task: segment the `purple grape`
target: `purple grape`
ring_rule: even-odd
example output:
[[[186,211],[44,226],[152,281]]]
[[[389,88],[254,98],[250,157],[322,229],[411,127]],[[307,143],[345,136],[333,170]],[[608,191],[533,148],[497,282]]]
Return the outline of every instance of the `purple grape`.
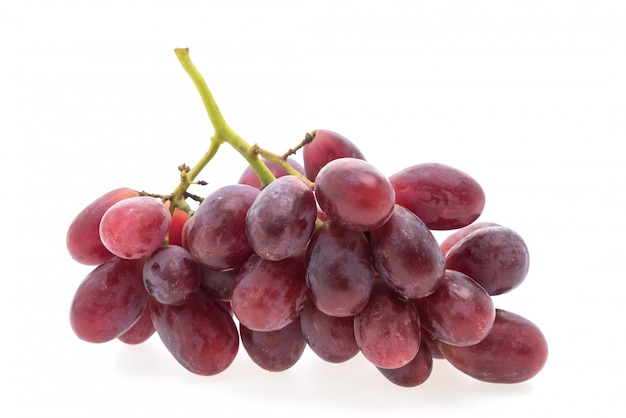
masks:
[[[279,260],[295,256],[304,250],[314,230],[317,217],[317,208],[314,194],[307,184],[300,178],[290,175],[286,175],[275,180],[263,189],[256,198],[248,210],[245,223],[248,240],[256,254],[270,260]]]
[[[231,269],[240,267],[254,251],[248,241],[245,229],[245,219],[248,210],[259,193],[259,190],[251,186],[242,184],[225,186],[218,189],[205,198],[196,211],[189,219],[186,225],[185,244],[189,251],[198,261],[215,270]]]
[[[333,131],[319,129],[311,132],[312,140],[303,147],[303,155],[304,167],[306,175],[309,180],[314,181],[321,168],[322,168],[331,161],[339,158],[348,157],[366,160],[363,154],[356,145],[343,136]]]
[[[277,261],[266,260],[257,255],[253,254],[240,269],[233,285],[231,301],[232,310],[240,322],[249,329],[260,331],[272,331],[282,328],[297,318],[302,310],[307,299],[307,291],[305,279],[304,255]]]
[[[177,305],[184,303],[190,296],[194,292],[199,288],[200,282],[200,273],[199,264],[187,250],[177,245],[168,245],[160,248],[151,255],[146,261],[143,268],[143,278],[145,287],[149,294],[159,302],[164,304]]]
[[[315,231],[309,244],[306,256],[306,282],[310,292],[310,298],[318,309],[328,315],[341,317],[346,316],[353,316],[364,308],[370,296],[374,281],[374,268],[369,244],[365,236],[362,232],[347,229],[330,220],[323,224]]]
[[[396,192],[396,202],[410,210],[418,216],[431,230],[444,230],[457,229],[470,224],[480,216],[485,204],[485,195],[482,188],[475,179],[458,169],[437,163],[424,163],[408,167],[388,177]]]
[[[497,308],[494,325],[486,337],[480,342],[474,345],[462,347],[439,343],[440,351],[451,364],[464,373],[478,380],[495,383],[518,383],[531,379],[544,367],[548,356],[548,346],[544,335],[536,325],[527,319],[517,314]]]
[[[287,370],[296,364],[303,354],[307,344],[300,327],[300,321],[297,319],[281,328],[273,331],[259,331],[251,330],[240,323],[240,333],[242,343],[251,360],[263,369],[274,372],[279,372]]]
[[[391,218],[382,226],[372,231],[370,235],[372,251],[376,268],[385,281],[398,293],[407,298],[422,298],[433,292],[442,281],[445,268],[445,262],[438,243],[426,225],[414,214],[407,209],[399,205],[395,205]]]
[[[491,296],[505,293],[519,286],[526,277],[529,267],[529,251],[522,237],[514,231],[504,226],[486,226],[470,233],[450,248],[445,258],[446,268],[464,273],[480,284]]]

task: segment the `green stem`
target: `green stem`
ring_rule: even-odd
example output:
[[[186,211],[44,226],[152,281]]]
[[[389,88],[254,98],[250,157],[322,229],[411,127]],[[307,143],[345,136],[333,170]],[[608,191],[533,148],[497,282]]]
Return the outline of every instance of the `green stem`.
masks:
[[[231,128],[226,122],[210,90],[203,77],[191,60],[188,48],[176,48],[175,51],[177,57],[182,66],[190,77],[200,95],[212,125],[216,133],[212,138],[211,146],[215,146],[215,152],[222,143],[226,142],[244,157],[260,179],[263,187],[267,185],[276,178],[258,156],[255,150],[255,146],[250,145]],[[206,164],[202,165],[199,163],[190,170],[188,174],[192,179],[203,169]]]

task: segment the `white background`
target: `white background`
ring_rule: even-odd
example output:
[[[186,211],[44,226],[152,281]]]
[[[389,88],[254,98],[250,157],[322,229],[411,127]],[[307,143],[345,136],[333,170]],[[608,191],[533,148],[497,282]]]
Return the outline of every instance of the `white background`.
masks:
[[[622,143],[626,137],[626,4],[622,1],[308,1],[24,1],[0,4],[0,94],[1,180],[3,230],[1,293],[0,415],[9,417],[212,416],[454,416],[569,416],[573,413],[623,417],[624,346],[626,339],[624,304],[624,178]],[[174,190],[180,163],[194,164],[207,148],[212,131],[198,95],[173,53],[174,47],[190,47],[192,59],[205,76],[229,124],[247,140],[279,153],[296,144],[306,132],[318,128],[334,129],[358,144],[368,159],[388,175],[410,164],[434,161],[452,165],[473,175],[484,187],[488,201],[482,218],[509,226],[524,236],[531,251],[531,271],[521,287],[496,299],[497,306],[527,316],[545,332],[551,350],[547,365],[536,378],[518,385],[494,385],[477,382],[438,361],[428,382],[412,390],[393,386],[360,357],[341,365],[325,364],[308,351],[294,368],[276,375],[256,367],[242,350],[229,370],[215,377],[193,376],[174,361],[156,336],[143,346],[131,347],[115,342],[99,345],[82,342],[71,331],[67,314],[75,289],[91,268],[73,263],[65,249],[65,230],[81,208],[106,191],[121,185],[163,194]],[[245,162],[229,149],[223,149],[200,177],[211,184],[195,191],[204,195],[221,185],[236,182]]]

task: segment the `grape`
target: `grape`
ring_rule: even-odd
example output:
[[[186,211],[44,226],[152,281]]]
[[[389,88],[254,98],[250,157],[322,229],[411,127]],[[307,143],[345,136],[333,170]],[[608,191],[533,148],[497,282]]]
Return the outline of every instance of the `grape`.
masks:
[[[319,129],[311,132],[312,140],[303,147],[303,157],[305,174],[309,180],[314,181],[321,168],[331,161],[339,158],[348,157],[365,160],[363,153],[359,150],[357,146],[346,138],[338,133],[327,130]]]
[[[427,330],[422,327],[421,332],[422,337],[421,344],[425,344],[427,346],[432,358],[435,359],[442,359],[444,358],[439,349],[439,343]]]
[[[143,276],[144,284],[149,294],[159,302],[164,304],[177,305],[184,303],[190,296],[194,292],[199,288],[200,282],[200,272],[198,263],[187,250],[179,246],[173,245],[167,245],[156,250],[146,261],[143,268]]]
[[[82,210],[71,223],[68,229],[66,240],[67,248],[72,258],[76,261],[83,264],[96,266],[104,262],[113,257],[113,255],[103,244],[100,238],[99,227],[101,219],[105,212],[114,204],[124,199],[138,196],[138,192],[129,188],[118,188],[107,193],[99,197]]]
[[[364,231],[375,229],[385,223],[392,214],[395,202],[395,193],[393,187],[389,181],[379,170],[369,163],[363,160],[347,157],[333,160],[324,166],[319,172],[315,180],[315,194],[321,210],[326,213],[329,218],[349,229]]]
[[[541,331],[535,324],[519,315],[502,309],[497,309],[493,328],[483,340],[475,345],[463,347],[448,345],[440,342],[440,350],[446,359],[455,367],[464,373],[478,380],[496,383],[517,383],[525,381],[535,376],[543,367],[547,361],[548,347],[545,337]]]
[[[254,187],[261,190],[262,186],[261,181],[251,166],[248,165],[244,170],[237,184],[246,184]],[[263,162],[277,179],[288,174],[284,168],[277,164],[271,161],[263,160]],[[298,171],[303,174],[305,173],[303,166],[298,162],[292,158],[288,158],[287,161],[290,165]]]
[[[408,167],[388,177],[396,192],[396,202],[415,213],[431,230],[444,230],[457,229],[470,224],[480,216],[485,204],[485,195],[482,188],[475,179],[458,169],[437,163],[424,163]]]
[[[403,366],[393,369],[377,368],[386,379],[397,385],[403,387],[415,387],[420,385],[426,381],[431,375],[433,367],[433,357],[423,335],[418,352],[412,360]]]
[[[336,363],[344,362],[352,358],[358,354],[359,350],[354,334],[354,316],[342,317],[336,317],[327,315],[321,311],[309,300],[300,314],[300,323],[303,334],[309,346],[316,355],[327,362]]]
[[[227,369],[235,359],[239,346],[239,334],[235,323],[232,317],[219,303],[202,292],[195,292],[187,302],[181,305],[164,305],[151,298],[149,305],[152,319],[156,331],[165,346],[175,359],[186,369],[195,374],[208,376],[217,374]]]
[[[281,328],[298,317],[307,299],[307,291],[305,279],[305,264],[303,255],[277,261],[266,260],[254,253],[240,269],[232,289],[231,305],[234,313],[240,322],[248,328],[258,331],[273,331]]]
[[[502,226],[487,226],[470,233],[451,248],[446,255],[446,268],[462,272],[469,276],[481,285],[491,295],[503,294],[519,286],[526,276],[529,268],[529,254],[527,246],[521,236],[509,228]]]
[[[100,224],[99,231],[102,242],[107,249],[120,258],[137,259],[148,256],[161,246],[171,225],[171,216],[165,204],[154,198],[146,196],[138,196],[121,200],[110,207],[103,215]]]
[[[422,298],[433,292],[442,280],[445,268],[445,261],[438,244],[431,232],[417,216],[402,206],[396,205],[388,222],[370,233],[371,245],[375,265],[377,270],[387,283],[396,291],[406,298]]]
[[[301,179],[292,175],[286,175],[275,180],[263,189],[258,195],[248,210],[245,222],[246,226],[246,232],[249,242],[256,254],[270,260],[279,260],[292,257],[302,252],[306,246],[314,230],[317,217],[317,208],[314,194],[307,184]]]
[[[302,333],[300,326],[300,322],[296,319],[282,328],[272,331],[261,331],[251,330],[240,323],[240,333],[242,343],[251,360],[263,369],[273,372],[277,372],[284,371],[294,366],[301,357],[306,347],[306,341]]]
[[[374,270],[371,253],[368,241],[362,232],[346,229],[331,220],[319,226],[314,233],[308,246],[306,257],[306,282],[309,289],[310,298],[319,310],[328,315],[341,317],[346,316],[353,316],[364,308],[370,296],[374,280]]]
[[[183,230],[186,223],[189,217],[187,213],[176,206],[173,212],[171,218],[171,222],[170,229],[168,233],[168,244],[171,245],[183,246]]]
[[[119,336],[118,339],[126,344],[135,345],[143,343],[151,337],[155,332],[150,313],[150,310],[148,306],[148,300],[146,300],[146,305],[137,321],[133,324],[131,328]]]
[[[73,331],[80,339],[94,343],[101,343],[115,339],[130,329],[140,316],[145,307],[148,296],[143,284],[142,272],[143,260],[128,260],[114,257],[95,268],[88,274],[78,287],[72,301],[70,311],[70,321]]]
[[[498,224],[491,222],[483,221],[485,222],[475,222],[462,228],[456,230],[449,235],[440,243],[440,247],[442,252],[444,256],[448,253],[449,249],[462,239],[468,235],[472,232],[483,227],[490,226],[498,226]]]
[[[215,270],[220,270],[240,267],[253,252],[245,232],[245,219],[248,210],[259,193],[258,189],[248,185],[229,185],[216,190],[204,199],[187,223],[185,243],[191,254],[200,262]]]
[[[210,296],[216,299],[226,301],[230,301],[232,294],[232,290],[235,279],[239,271],[238,269],[216,270],[212,270],[200,262],[200,275],[201,279],[200,284],[200,288]]]
[[[354,317],[355,339],[364,357],[377,367],[391,369],[403,366],[410,362],[417,355],[420,345],[421,332],[418,314],[412,303],[403,299],[396,293],[383,280],[376,280],[369,302],[365,308]]]
[[[485,337],[493,325],[495,314],[495,307],[489,294],[473,280],[465,274],[452,270],[446,270],[443,281],[433,293],[424,298],[415,301],[422,327],[426,329],[433,337],[448,344],[464,346],[476,344]]]

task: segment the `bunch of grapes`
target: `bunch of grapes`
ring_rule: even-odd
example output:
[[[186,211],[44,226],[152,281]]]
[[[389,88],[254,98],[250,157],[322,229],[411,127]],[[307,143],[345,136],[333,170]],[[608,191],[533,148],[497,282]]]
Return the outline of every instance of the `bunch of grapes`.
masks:
[[[319,129],[308,134],[300,146],[279,158],[261,159],[259,147],[242,147],[238,136],[225,141],[239,149],[250,149],[247,166],[236,184],[226,185],[201,198],[195,211],[180,199],[192,196],[185,191],[161,197],[126,188],[118,188],[96,199],[76,216],[67,233],[67,247],[74,260],[95,267],[79,285],[70,308],[70,326],[80,339],[97,344],[114,340],[137,345],[157,334],[171,355],[189,372],[210,377],[230,367],[241,346],[258,366],[275,373],[293,367],[308,347],[322,360],[333,363],[346,362],[360,353],[390,382],[405,387],[419,386],[431,375],[434,359],[446,360],[462,372],[478,380],[500,383],[518,383],[534,377],[543,367],[549,354],[545,337],[534,323],[515,313],[494,307],[493,296],[514,290],[525,279],[529,266],[529,250],[520,235],[506,226],[478,220],[486,203],[484,191],[474,178],[455,168],[439,163],[420,163],[387,176],[370,163],[354,143],[335,132]],[[452,232],[439,243],[433,234],[434,230]],[[289,156],[301,148],[303,165]],[[193,171],[184,170],[181,185],[191,184],[185,176]]]

